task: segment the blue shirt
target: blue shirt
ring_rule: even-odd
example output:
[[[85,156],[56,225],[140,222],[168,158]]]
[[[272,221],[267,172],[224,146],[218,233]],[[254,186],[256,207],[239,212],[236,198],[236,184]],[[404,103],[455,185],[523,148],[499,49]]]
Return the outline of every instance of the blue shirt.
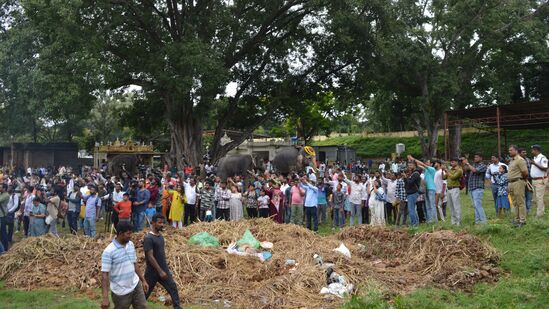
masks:
[[[317,200],[319,205],[322,205],[327,204],[326,194],[325,187],[326,186],[322,185],[318,187],[318,192],[317,196],[318,198]]]
[[[303,188],[306,192],[305,198],[304,207],[316,207],[318,203],[318,190],[315,186],[309,185],[300,184],[301,188]]]
[[[97,215],[97,207],[101,207],[101,200],[98,195],[97,193],[94,195],[89,195],[83,198],[86,206],[85,209],[85,218],[93,218],[95,219]]]
[[[436,172],[435,168],[431,167],[428,167],[424,169],[424,178],[427,190],[431,190],[436,191],[436,186],[434,181],[434,177]]]
[[[134,206],[133,211],[137,213],[141,213],[145,211],[147,209],[150,198],[150,191],[146,189],[141,191],[141,189],[137,191],[137,195],[136,200],[138,202],[144,202],[142,205]]]

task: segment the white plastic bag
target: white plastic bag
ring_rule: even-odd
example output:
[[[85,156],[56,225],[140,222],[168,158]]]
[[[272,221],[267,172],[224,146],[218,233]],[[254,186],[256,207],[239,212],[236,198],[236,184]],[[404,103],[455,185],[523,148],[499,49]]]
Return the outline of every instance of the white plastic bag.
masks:
[[[348,258],[351,258],[351,253],[349,249],[342,243],[341,243],[339,247],[333,250],[342,254]]]

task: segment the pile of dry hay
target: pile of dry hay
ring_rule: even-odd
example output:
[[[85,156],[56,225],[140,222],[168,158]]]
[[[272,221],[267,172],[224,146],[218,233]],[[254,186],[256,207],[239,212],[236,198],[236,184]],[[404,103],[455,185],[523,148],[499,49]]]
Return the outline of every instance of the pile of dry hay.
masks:
[[[359,287],[373,280],[390,295],[410,291],[418,287],[429,286],[466,289],[476,282],[496,280],[499,271],[497,267],[498,256],[493,249],[474,236],[446,231],[440,231],[410,236],[407,232],[366,226],[347,228],[335,235],[324,237],[318,236],[299,226],[277,224],[267,218],[234,222],[198,223],[179,231],[171,229],[165,232],[168,260],[183,301],[190,304],[211,303],[216,300],[229,302],[235,307],[269,308],[274,307],[325,308],[338,307],[345,301],[334,296],[319,295],[319,291],[326,283],[325,273],[315,263],[312,257],[315,253],[321,255],[324,261],[334,263],[336,272],[346,276],[348,281]],[[38,287],[53,288],[75,288],[84,289],[100,287],[100,255],[110,241],[102,236],[94,239],[82,237],[69,236],[59,239],[50,237],[30,238],[16,244],[11,251],[0,259],[0,280],[4,280],[7,286],[26,289]],[[273,259],[264,263],[253,257],[243,257],[227,254],[223,248],[205,248],[187,245],[187,239],[196,233],[205,231],[219,238],[220,242],[225,246],[241,237],[248,227],[258,240],[273,242]],[[352,258],[348,259],[333,250],[342,242],[351,250]],[[141,241],[143,233],[133,237],[138,250],[139,264],[144,265]],[[293,268],[285,265],[286,259],[294,259],[299,264]],[[165,294],[158,286],[156,291]]]

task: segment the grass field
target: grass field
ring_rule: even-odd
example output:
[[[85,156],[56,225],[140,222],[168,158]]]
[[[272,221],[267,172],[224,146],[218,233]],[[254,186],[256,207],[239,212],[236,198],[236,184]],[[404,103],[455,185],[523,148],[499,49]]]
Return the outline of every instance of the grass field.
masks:
[[[477,284],[471,292],[451,291],[432,288],[424,288],[416,290],[410,294],[388,298],[377,288],[370,286],[362,288],[359,293],[348,300],[343,308],[541,308],[549,308],[549,213],[541,220],[536,220],[530,215],[526,226],[520,229],[513,228],[510,223],[511,217],[503,219],[496,219],[491,194],[487,189],[485,193],[484,207],[490,220],[487,226],[473,226],[474,216],[469,196],[462,195],[463,224],[460,228],[453,227],[446,223],[431,225],[422,225],[418,228],[409,230],[412,233],[442,229],[463,230],[483,238],[496,248],[501,255],[500,265],[504,272],[497,284]],[[77,291],[61,291],[39,290],[30,292],[8,289],[0,284],[0,308],[98,308],[100,303],[100,294],[99,289],[90,295],[84,295]],[[334,232],[326,223],[320,227],[320,234],[326,235]],[[163,308],[162,305],[150,303],[150,308]],[[545,203],[549,206],[549,195]]]

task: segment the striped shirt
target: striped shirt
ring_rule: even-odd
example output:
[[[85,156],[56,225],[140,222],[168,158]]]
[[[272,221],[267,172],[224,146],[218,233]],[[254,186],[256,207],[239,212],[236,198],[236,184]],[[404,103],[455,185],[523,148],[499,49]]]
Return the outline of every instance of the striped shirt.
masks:
[[[137,260],[135,248],[133,242],[129,241],[125,246],[120,244],[115,238],[102,253],[102,267],[101,271],[110,273],[110,288],[113,293],[120,296],[129,294],[133,291],[139,282],[139,278],[135,271],[135,264]]]

